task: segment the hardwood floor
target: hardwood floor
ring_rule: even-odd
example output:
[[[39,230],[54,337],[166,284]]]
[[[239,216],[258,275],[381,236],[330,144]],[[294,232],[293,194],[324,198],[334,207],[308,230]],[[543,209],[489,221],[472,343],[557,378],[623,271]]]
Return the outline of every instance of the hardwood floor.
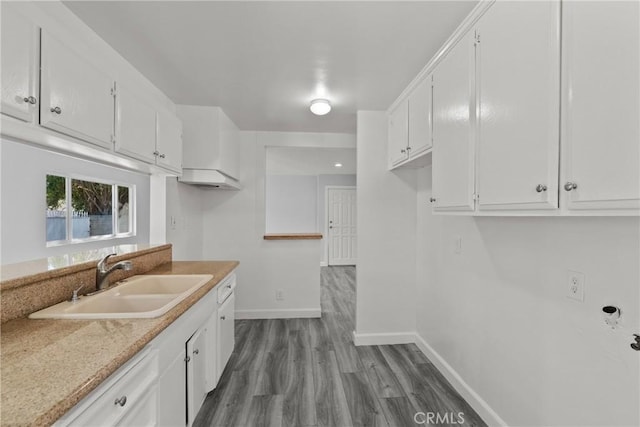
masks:
[[[355,320],[355,267],[323,267],[321,281],[322,319],[236,320],[236,343],[235,350],[216,389],[208,395],[195,421],[194,426],[252,427],[257,426],[328,426],[332,427],[365,426],[461,425],[482,427],[486,425],[415,345],[399,345],[354,347],[351,336]],[[417,411],[425,414],[418,416],[419,425],[413,420]]]

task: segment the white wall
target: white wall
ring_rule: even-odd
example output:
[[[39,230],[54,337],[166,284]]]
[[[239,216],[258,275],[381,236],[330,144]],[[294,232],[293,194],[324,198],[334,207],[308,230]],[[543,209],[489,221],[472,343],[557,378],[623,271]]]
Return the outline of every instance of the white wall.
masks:
[[[266,146],[293,146],[351,148],[355,147],[355,136],[346,134],[286,133],[275,132],[240,132],[240,180],[244,187],[241,191],[205,191],[203,195],[203,259],[239,259],[236,311],[238,317],[281,317],[320,316],[320,262],[322,246],[322,240],[267,241],[263,239],[265,231],[265,182]],[[284,301],[275,301],[275,291],[282,288],[285,295]]]
[[[25,144],[4,139],[0,140],[1,160],[1,186],[0,193],[2,200],[2,234],[1,239],[2,265],[47,257],[53,255],[70,253],[117,244],[140,243],[149,243],[149,176],[63,155]],[[103,240],[86,243],[50,247],[46,248],[46,223],[45,219],[46,201],[46,174],[55,174],[108,180],[117,183],[132,184],[136,186],[136,211],[137,233],[136,237],[114,239],[107,242]]]
[[[266,233],[314,233],[319,232],[318,215],[318,176],[312,175],[267,175],[266,180]]]
[[[639,303],[640,299],[640,220],[636,218],[477,218],[432,215],[428,200],[431,195],[431,168],[424,168],[418,174],[418,228],[417,257],[424,261],[417,264],[417,332],[502,418],[508,425],[583,426],[639,425],[640,377],[638,354],[630,348],[631,334],[640,331]],[[585,302],[581,303],[567,298],[568,269],[586,273]],[[616,331],[606,328],[601,313],[601,307],[610,303],[622,307],[625,327]],[[455,255],[453,241],[456,236],[462,237],[462,252]]]
[[[387,171],[387,117],[385,112],[359,111],[357,115],[357,156],[358,186],[357,190],[358,254],[357,302],[355,339],[358,344],[412,341],[415,328],[415,306],[413,302],[415,293],[416,191],[415,170]]]
[[[176,177],[166,177],[166,184],[166,234],[166,240],[173,245],[173,260],[202,260],[203,240],[203,198],[207,193],[206,189],[178,182]]]

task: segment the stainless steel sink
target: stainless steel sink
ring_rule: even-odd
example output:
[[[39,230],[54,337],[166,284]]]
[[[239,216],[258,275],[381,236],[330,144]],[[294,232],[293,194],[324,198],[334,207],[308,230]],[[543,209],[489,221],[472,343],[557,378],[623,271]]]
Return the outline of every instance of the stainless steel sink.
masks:
[[[56,319],[100,319],[123,318],[152,318],[161,316],[179,303],[207,282],[212,279],[213,275],[171,275],[143,276],[134,276],[107,290],[95,295],[82,297],[76,302],[66,301],[31,314],[29,317],[35,319],[51,318]]]

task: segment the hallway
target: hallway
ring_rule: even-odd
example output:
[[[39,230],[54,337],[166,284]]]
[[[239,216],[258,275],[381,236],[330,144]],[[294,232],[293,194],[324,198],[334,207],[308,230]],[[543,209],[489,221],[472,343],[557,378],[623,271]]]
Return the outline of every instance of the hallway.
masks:
[[[425,425],[424,421],[433,420],[432,425],[453,425],[482,426],[486,425],[414,344],[400,345],[355,347],[352,342],[355,318],[355,267],[322,267],[321,272],[321,297],[322,319],[236,320],[236,343],[235,350],[216,389],[209,394],[195,421],[194,426],[332,426],[336,427],[359,426],[415,426],[414,415],[419,411],[418,421]]]

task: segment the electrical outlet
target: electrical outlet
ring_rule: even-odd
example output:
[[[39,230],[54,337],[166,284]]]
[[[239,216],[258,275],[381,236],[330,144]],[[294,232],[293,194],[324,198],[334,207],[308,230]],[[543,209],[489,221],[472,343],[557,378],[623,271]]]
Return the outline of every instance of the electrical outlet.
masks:
[[[177,218],[174,216],[170,216],[170,225],[172,230],[175,230],[177,225]]]
[[[567,297],[582,302],[584,301],[585,281],[585,274],[581,272],[573,271],[569,270],[568,273],[567,293]]]
[[[275,296],[277,301],[283,301],[284,299],[284,290],[280,289],[278,289],[277,291],[276,289],[276,294]]]

